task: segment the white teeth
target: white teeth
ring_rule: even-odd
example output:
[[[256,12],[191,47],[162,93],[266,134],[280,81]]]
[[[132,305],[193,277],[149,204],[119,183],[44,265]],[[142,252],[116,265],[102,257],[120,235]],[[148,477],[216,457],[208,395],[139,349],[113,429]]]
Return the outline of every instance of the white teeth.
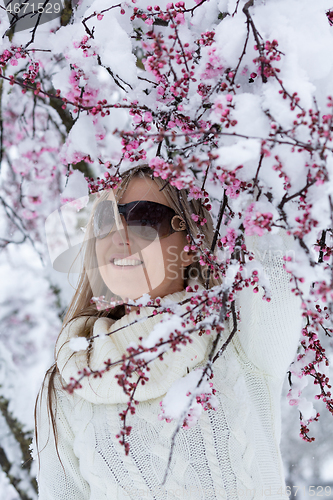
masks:
[[[142,264],[142,261],[138,260],[128,259],[113,259],[113,261],[114,265],[121,266],[134,266]]]

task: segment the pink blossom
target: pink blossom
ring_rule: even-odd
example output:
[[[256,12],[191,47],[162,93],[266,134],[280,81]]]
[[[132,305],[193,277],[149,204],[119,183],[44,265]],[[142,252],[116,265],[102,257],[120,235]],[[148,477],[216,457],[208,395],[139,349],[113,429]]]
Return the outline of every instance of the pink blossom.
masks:
[[[159,176],[163,179],[167,179],[170,176],[171,172],[171,168],[170,164],[166,163],[163,159],[159,157],[155,157],[150,160],[149,165],[154,171],[154,176]]]
[[[227,196],[234,199],[238,197],[240,193],[240,189],[241,182],[238,178],[234,179],[234,182],[227,187],[226,192]]]
[[[204,73],[201,74],[201,78],[204,79],[212,79],[219,75],[220,75],[223,70],[223,66],[218,55],[214,52],[216,52],[216,48],[215,47],[211,47],[208,52],[209,57],[209,61],[206,65]]]
[[[137,114],[135,114],[133,118],[133,122],[137,124],[140,123],[141,123],[142,119],[141,115]]]
[[[224,246],[228,246],[230,251],[232,252],[234,249],[235,244],[237,236],[235,229],[231,228],[227,228],[227,234],[222,239],[221,237],[221,241]]]
[[[151,122],[153,121],[153,117],[151,112],[145,112],[144,117],[144,121],[147,122]]]
[[[185,18],[183,13],[178,13],[176,17],[177,24],[181,24],[181,25],[185,24]]]
[[[202,198],[202,190],[198,187],[194,185],[192,186],[190,186],[190,194],[193,198],[197,200],[198,199]]]
[[[253,235],[257,234],[257,235],[261,236],[267,231],[271,231],[271,225],[273,217],[273,214],[269,212],[265,213],[258,211],[254,211],[256,205],[253,201],[249,206],[246,211],[246,216],[245,214],[244,221],[245,233],[248,235]]]

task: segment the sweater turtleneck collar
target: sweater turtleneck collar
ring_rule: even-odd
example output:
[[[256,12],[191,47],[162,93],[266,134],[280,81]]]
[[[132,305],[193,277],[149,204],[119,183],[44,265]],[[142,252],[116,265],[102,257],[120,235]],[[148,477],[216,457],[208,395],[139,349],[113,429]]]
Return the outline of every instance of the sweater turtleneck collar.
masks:
[[[167,332],[171,332],[181,325],[180,315],[184,313],[188,304],[178,304],[183,300],[191,297],[192,293],[183,290],[166,296],[161,299],[161,307],[169,307],[177,314],[171,315],[167,313],[153,315],[154,308],[150,306],[141,307],[138,315],[135,309],[115,322],[105,317],[99,319],[95,322],[93,330],[94,341],[90,356],[89,367],[93,370],[102,370],[105,366],[105,361],[120,362],[113,366],[100,377],[95,378],[91,376],[83,378],[81,382],[82,388],[74,390],[78,395],[92,403],[99,404],[109,404],[126,403],[128,398],[123,389],[118,383],[116,376],[121,373],[122,356],[127,353],[127,347],[140,344],[139,338],[143,337],[143,343],[154,330],[148,346],[153,346],[162,334],[162,329]],[[138,384],[135,394],[135,400],[144,401],[164,396],[173,383],[186,374],[197,365],[203,364],[206,360],[212,340],[210,336],[204,334],[200,336],[195,330],[191,335],[192,342],[181,346],[180,351],[167,350],[163,356],[163,360],[155,359],[149,363],[149,381],[144,385]],[[56,344],[57,365],[61,375],[67,384],[71,378],[77,379],[79,371],[88,366],[86,351],[73,352],[69,344],[70,339],[79,336],[86,323],[87,317],[80,317],[68,324],[63,330]],[[139,376],[134,372],[130,381],[135,382]]]

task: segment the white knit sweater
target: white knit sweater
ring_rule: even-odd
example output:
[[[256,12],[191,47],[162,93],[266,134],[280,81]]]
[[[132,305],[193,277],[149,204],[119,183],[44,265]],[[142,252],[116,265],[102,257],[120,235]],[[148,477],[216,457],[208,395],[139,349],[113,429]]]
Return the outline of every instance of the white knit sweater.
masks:
[[[236,335],[224,354],[214,364],[214,385],[219,402],[218,409],[203,412],[197,424],[188,430],[181,428],[175,440],[173,456],[165,485],[161,485],[167,465],[172,436],[177,422],[160,421],[157,417],[160,411],[159,403],[173,382],[195,367],[204,365],[212,342],[212,336],[193,334],[193,342],[178,352],[166,354],[163,361],[157,359],[151,364],[150,379],[146,385],[138,387],[135,397],[139,402],[134,416],[128,416],[127,424],[132,426],[129,455],[125,456],[124,449],[115,437],[122,425],[119,414],[126,406],[127,397],[113,376],[121,370],[116,366],[100,378],[83,380],[83,388],[70,395],[63,390],[61,377],[56,378],[57,396],[56,422],[58,437],[58,457],[47,411],[45,391],[41,400],[38,413],[39,465],[39,500],[172,500],[179,499],[202,500],[237,499],[242,500],[285,499],[283,469],[279,450],[280,432],[280,407],[281,387],[287,369],[295,354],[301,326],[300,301],[291,293],[288,274],[282,269],[282,259],[266,257],[263,263],[270,277],[271,303],[262,300],[262,291],[256,294],[249,288],[241,292],[238,303],[241,319]],[[132,311],[111,326],[106,318],[96,321],[94,333],[116,332],[95,342],[90,364],[92,368],[101,368],[106,359],[119,360],[132,340],[137,343],[140,336],[146,338],[161,316],[146,318],[152,311],[146,306],[140,313],[141,322],[130,325],[138,316]],[[68,382],[71,376],[76,377],[86,355],[81,352],[73,354],[66,341],[81,332],[83,319],[78,319],[64,330],[57,344],[59,369],[63,379]],[[165,297],[162,302],[183,300],[188,294],[185,290]],[[230,332],[226,329],[224,339]]]

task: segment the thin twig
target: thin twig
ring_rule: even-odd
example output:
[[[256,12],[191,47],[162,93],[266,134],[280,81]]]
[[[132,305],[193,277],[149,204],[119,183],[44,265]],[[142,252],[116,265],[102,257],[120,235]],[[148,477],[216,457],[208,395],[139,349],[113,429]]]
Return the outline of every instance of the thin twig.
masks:
[[[249,22],[247,22],[247,31],[246,38],[241,56],[240,57],[236,68],[233,73],[234,73],[231,83],[231,85],[233,85],[235,81],[236,76],[242,60],[245,54],[246,54],[246,50],[249,38],[250,31],[249,26]],[[236,10],[238,6],[238,2],[237,5]],[[239,3],[239,0],[238,1]]]
[[[220,205],[220,209],[219,211],[217,223],[212,242],[210,251],[213,253],[215,249],[216,244],[219,233],[220,228],[222,221],[227,202],[227,196],[224,189],[223,198],[223,199]],[[210,266],[208,269],[207,276],[205,284],[206,289],[208,288],[210,277],[211,271]]]
[[[327,231],[323,230],[322,233],[321,238],[319,244],[320,246],[320,250],[319,254],[318,263],[323,263],[323,249],[325,245],[325,243]]]
[[[227,339],[224,343],[220,349],[216,354],[213,359],[213,363],[223,354],[233,338],[237,330],[237,317],[235,307],[235,302],[234,300],[231,304],[231,309],[233,321],[233,328]],[[226,314],[225,312],[225,316],[226,318]]]
[[[317,182],[317,179],[313,179],[310,181],[308,181],[306,185],[298,191],[292,195],[288,196],[287,197],[287,193],[284,195],[282,199],[277,208],[280,210],[283,210],[284,205],[291,200],[297,197],[302,195],[307,189]]]
[[[261,41],[259,39],[259,35],[261,39],[261,37],[258,31],[257,30],[252,18],[249,12],[249,8],[253,6],[254,2],[254,0],[248,0],[244,6],[243,9],[243,13],[246,15],[248,24],[251,26],[253,35],[255,39],[257,47],[261,57],[264,58],[264,53],[263,53]],[[267,83],[267,78],[265,74],[264,73],[264,67],[265,65],[263,61],[261,63],[261,75],[262,81],[263,83]]]
[[[36,23],[32,31],[32,36],[30,40],[25,46],[25,50],[28,46],[34,42],[36,31],[41,19],[42,15],[43,15],[45,6],[49,3],[51,3],[50,0],[45,0],[43,4],[42,11],[43,12],[39,12]]]

